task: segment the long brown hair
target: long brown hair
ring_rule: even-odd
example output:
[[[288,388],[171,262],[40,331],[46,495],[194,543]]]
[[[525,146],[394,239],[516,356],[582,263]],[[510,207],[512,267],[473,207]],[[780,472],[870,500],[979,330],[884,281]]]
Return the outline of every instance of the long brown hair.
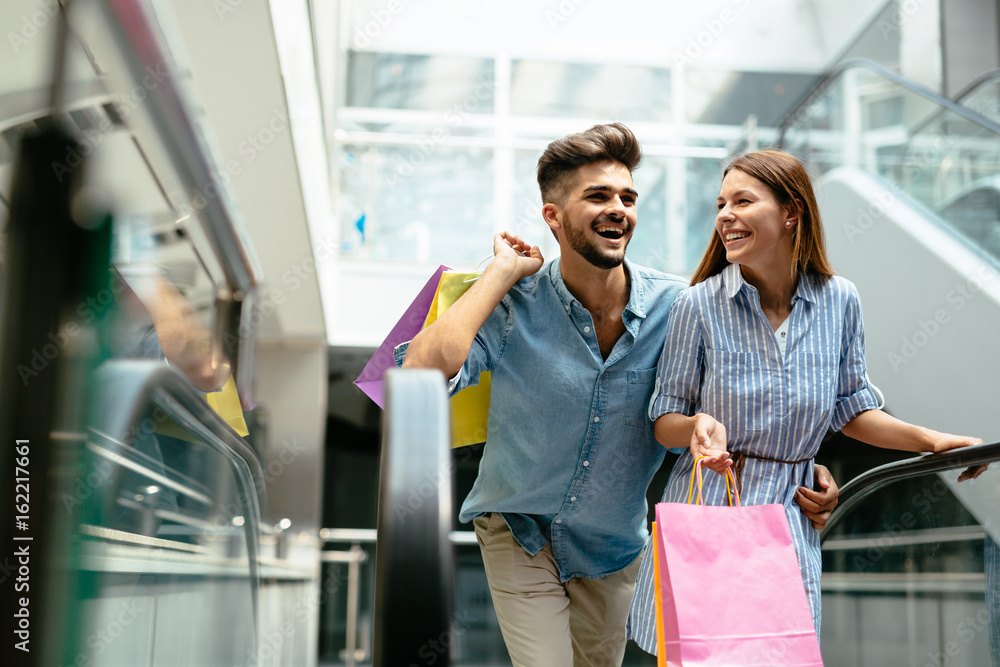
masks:
[[[823,228],[811,181],[805,168],[795,156],[775,149],[766,149],[738,156],[732,160],[723,172],[723,179],[734,169],[756,178],[768,187],[780,205],[792,207],[798,213],[799,219],[794,232],[793,253],[791,270],[793,276],[810,275],[823,278],[835,275],[826,255]],[[693,286],[721,272],[729,265],[723,244],[717,232],[713,231],[710,242],[691,280]]]

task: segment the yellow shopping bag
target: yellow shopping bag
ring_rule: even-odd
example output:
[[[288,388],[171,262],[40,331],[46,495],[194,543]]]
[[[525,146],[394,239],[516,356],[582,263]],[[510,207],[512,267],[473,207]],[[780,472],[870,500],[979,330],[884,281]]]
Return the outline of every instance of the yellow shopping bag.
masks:
[[[486,439],[491,380],[491,375],[488,371],[481,373],[478,385],[469,387],[457,393],[450,400],[451,414],[452,448],[484,443]],[[443,271],[423,325],[424,329],[433,322],[465,293],[481,274]]]
[[[231,373],[229,378],[224,386],[218,391],[205,394],[206,401],[226,422],[239,435],[245,437],[249,432],[244,418],[241,403],[236,388],[234,377]]]
[[[203,397],[208,404],[241,437],[246,437],[249,433],[244,417],[241,404],[236,388],[234,377],[231,375],[222,388],[216,391],[203,394]],[[199,442],[199,440],[185,428],[176,423],[171,419],[156,424],[155,432],[190,442]]]

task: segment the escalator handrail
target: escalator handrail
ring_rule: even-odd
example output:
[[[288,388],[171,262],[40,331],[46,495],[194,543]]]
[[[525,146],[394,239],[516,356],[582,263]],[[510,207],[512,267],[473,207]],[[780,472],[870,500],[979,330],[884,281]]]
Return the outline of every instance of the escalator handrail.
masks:
[[[779,147],[785,146],[785,134],[802,113],[831,85],[846,71],[853,68],[865,68],[922,97],[937,105],[955,113],[972,123],[1000,135],[1000,126],[976,113],[913,82],[906,79],[878,64],[867,59],[854,58],[844,60],[833,67],[802,95],[780,122],[777,143]]]
[[[988,70],[988,71],[980,75],[960,90],[959,92],[952,96],[952,100],[958,104],[962,104],[962,100],[982,86],[989,83],[1000,81],[1000,68]]]
[[[101,390],[94,413],[94,426],[127,446],[130,434],[140,429],[151,404],[157,406],[178,423],[202,439],[202,443],[224,457],[233,470],[245,516],[243,526],[247,543],[255,641],[258,631],[260,576],[259,569],[262,509],[266,501],[265,479],[262,466],[256,454],[208,404],[177,369],[161,361],[151,360],[114,360],[103,363],[95,374],[95,386]]]
[[[205,444],[219,453],[239,471],[239,480],[259,511],[266,503],[266,485],[263,467],[255,452],[203,399],[199,393],[176,368],[163,362],[152,360],[114,360],[103,363],[97,372],[97,385],[105,389],[107,400],[116,402],[113,410],[101,410],[105,415],[102,430],[116,438],[128,433],[144,415],[150,402],[154,403],[180,424],[206,440]],[[190,428],[192,418],[198,422],[194,429]]]
[[[993,463],[1000,460],[1000,442],[960,448],[936,454],[923,455],[889,463],[872,469],[851,480],[840,489],[839,501],[821,534],[821,542],[832,535],[832,528],[863,500],[876,491],[894,482],[911,477]]]
[[[189,193],[206,189],[211,183],[222,193],[226,188],[213,174],[213,161],[206,153],[198,138],[199,134],[191,118],[183,95],[173,76],[167,76],[148,92],[150,101],[146,107],[181,181]],[[193,213],[204,221],[206,233],[221,264],[229,287],[234,293],[247,294],[263,281],[260,261],[244,230],[246,226],[238,208],[226,202],[224,196],[204,197],[204,207]],[[165,56],[163,47],[142,0],[110,0],[98,4],[104,8],[108,23],[134,79],[140,82],[151,72],[175,71]]]

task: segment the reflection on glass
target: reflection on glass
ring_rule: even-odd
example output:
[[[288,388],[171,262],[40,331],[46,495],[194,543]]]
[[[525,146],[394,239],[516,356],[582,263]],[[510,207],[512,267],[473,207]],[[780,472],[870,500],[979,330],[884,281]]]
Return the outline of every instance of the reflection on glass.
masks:
[[[242,526],[247,514],[229,463],[157,408],[152,408],[131,427],[123,440],[91,428],[73,487],[62,498],[80,518],[76,543],[76,582],[81,592],[72,605],[82,624],[75,651],[78,664],[201,664],[208,655],[250,657],[256,646],[252,579],[246,535]],[[189,642],[150,642],[151,636],[189,637]],[[220,612],[226,617],[226,632],[216,631]]]

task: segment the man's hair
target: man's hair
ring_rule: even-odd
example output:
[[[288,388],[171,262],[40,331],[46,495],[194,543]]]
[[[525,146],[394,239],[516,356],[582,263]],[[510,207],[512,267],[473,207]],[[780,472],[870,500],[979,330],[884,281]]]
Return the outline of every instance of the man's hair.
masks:
[[[538,161],[537,176],[543,203],[565,204],[565,189],[574,171],[580,166],[599,161],[612,161],[621,163],[631,172],[639,165],[642,155],[638,142],[631,130],[621,123],[596,125],[586,131],[569,135],[550,143]]]

